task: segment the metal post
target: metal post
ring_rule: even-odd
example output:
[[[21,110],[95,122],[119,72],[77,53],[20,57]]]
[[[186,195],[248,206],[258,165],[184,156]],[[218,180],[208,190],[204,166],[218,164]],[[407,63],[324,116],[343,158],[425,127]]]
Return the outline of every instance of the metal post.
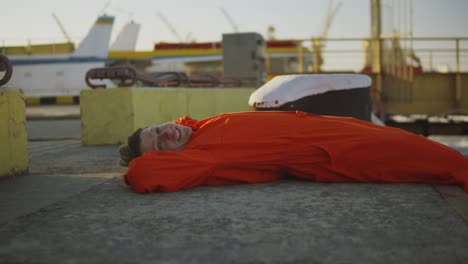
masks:
[[[267,53],[265,57],[265,68],[266,80],[269,81],[270,79],[271,68],[270,59],[270,53]]]
[[[301,41],[299,41],[299,48],[298,46],[299,50],[299,70],[298,68],[299,73],[303,73],[304,71],[304,57],[303,46],[303,42]]]
[[[265,66],[266,76],[266,80],[264,81],[268,81],[270,80],[271,66],[270,57],[270,53],[268,52],[266,52],[265,57]]]
[[[432,50],[430,50],[429,53],[429,69],[431,73],[433,70],[433,63]]]
[[[313,72],[315,73],[319,73],[320,71],[320,66],[322,58],[321,55],[321,43],[319,39],[313,39],[312,41],[313,59]]]
[[[380,0],[371,0],[371,32],[372,64],[372,72],[377,74],[381,74],[382,60],[382,54],[381,50],[382,46],[382,43],[380,39],[381,31],[381,19]]]
[[[460,46],[459,44],[460,40],[458,37],[456,40],[456,104],[457,110],[460,110],[461,109],[462,89],[461,85],[460,64]]]
[[[460,62],[460,40],[458,37],[456,40],[456,73],[459,74],[460,72],[460,67],[461,69]]]
[[[410,23],[409,21],[410,31],[410,35],[411,39],[410,46],[411,52],[414,52],[413,47],[413,0],[410,0],[409,3],[409,9],[410,7],[409,15],[410,17],[409,16]],[[414,68],[412,67],[411,66],[410,76],[410,80],[412,83],[413,79],[413,72]]]
[[[378,105],[383,105],[381,100],[382,96],[382,51],[381,28],[381,5],[380,0],[371,0],[371,47],[372,51],[371,55],[372,57],[372,73],[376,75],[375,81],[376,101],[375,103]],[[384,114],[383,111],[385,110],[380,110],[380,116],[382,119]]]

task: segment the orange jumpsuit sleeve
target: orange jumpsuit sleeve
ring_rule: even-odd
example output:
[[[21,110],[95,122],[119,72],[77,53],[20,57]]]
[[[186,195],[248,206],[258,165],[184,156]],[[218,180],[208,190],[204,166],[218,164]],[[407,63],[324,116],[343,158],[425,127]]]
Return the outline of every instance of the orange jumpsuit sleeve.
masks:
[[[163,152],[153,152],[145,153],[140,157],[131,161],[127,172],[125,176],[128,183],[132,186],[134,190],[141,193],[158,191],[165,192],[172,192],[184,189],[189,189],[204,184],[213,173],[215,167],[215,163],[210,153],[202,150],[184,150],[186,151],[176,152],[169,151]]]

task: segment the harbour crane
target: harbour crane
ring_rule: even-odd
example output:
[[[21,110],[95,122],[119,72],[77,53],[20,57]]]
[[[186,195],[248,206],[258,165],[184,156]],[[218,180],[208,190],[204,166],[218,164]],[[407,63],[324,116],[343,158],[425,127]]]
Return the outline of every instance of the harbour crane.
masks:
[[[220,10],[231,25],[234,31],[234,32],[238,33],[239,31],[237,24],[235,23],[233,19],[229,14],[224,8],[221,7],[219,8]]]
[[[110,5],[112,1],[113,0],[108,0],[105,4],[100,13],[100,14],[104,14],[107,9]]]
[[[319,37],[314,39],[312,45],[314,53],[314,65],[313,63],[314,72],[320,72],[323,62],[323,58],[322,54],[324,47],[323,40],[326,40],[327,37],[332,24],[335,17],[342,5],[341,0],[335,7],[333,1],[334,0],[329,0],[328,3],[327,14],[322,32]]]
[[[169,29],[174,36],[176,37],[179,42],[184,42],[182,38],[178,33],[177,31],[173,26],[165,17],[162,13],[159,13],[157,14],[163,22]]]
[[[55,13],[52,13],[52,15],[55,21],[59,27],[62,33],[67,40],[68,43],[72,43],[72,41],[68,34],[67,33],[63,25],[58,17]]]
[[[334,8],[333,0],[329,0],[328,4],[327,15],[322,33],[321,32],[320,38],[326,39],[328,36],[329,31],[336,15],[342,5],[342,4],[341,0]]]

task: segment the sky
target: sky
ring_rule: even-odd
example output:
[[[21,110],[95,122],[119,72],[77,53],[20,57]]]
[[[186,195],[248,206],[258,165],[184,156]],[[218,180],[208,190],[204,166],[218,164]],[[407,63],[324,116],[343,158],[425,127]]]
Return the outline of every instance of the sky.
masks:
[[[276,39],[306,39],[319,36],[323,30],[327,12],[328,0],[185,0],[153,0],[149,1],[139,0],[17,0],[0,0],[2,12],[0,26],[0,45],[24,45],[30,43],[66,42],[66,40],[52,16],[55,13],[74,42],[79,43],[94,23],[98,15],[105,13],[116,17],[113,30],[114,39],[125,23],[132,20],[142,25],[137,45],[137,50],[152,50],[155,43],[163,41],[170,42],[179,42],[157,14],[162,14],[172,25],[184,40],[209,41],[220,41],[223,33],[233,33],[234,29],[222,12],[221,8],[227,12],[241,32],[257,32],[266,36],[268,26],[274,26]],[[413,37],[468,37],[468,0],[413,0]],[[342,3],[336,15],[328,34],[331,39],[344,37],[361,38],[370,37],[370,0],[335,0],[334,5]],[[384,14],[384,31],[391,31],[396,28],[409,29],[409,18],[405,24],[403,6],[409,7],[410,0],[381,0]],[[400,20],[396,14],[401,13]]]

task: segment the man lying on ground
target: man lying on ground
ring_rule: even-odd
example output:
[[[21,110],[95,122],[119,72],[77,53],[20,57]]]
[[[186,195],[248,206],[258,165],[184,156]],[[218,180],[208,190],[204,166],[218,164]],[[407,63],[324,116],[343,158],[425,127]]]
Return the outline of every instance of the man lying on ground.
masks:
[[[459,184],[468,193],[468,159],[456,150],[414,134],[395,128],[380,126],[353,118],[315,115],[302,112],[257,111],[223,114],[199,121],[194,120],[189,117],[181,118],[174,123],[166,123],[136,130],[128,139],[128,144],[121,148],[121,164],[129,166],[124,179],[136,192],[171,192],[203,185],[220,185],[269,182],[293,176],[318,182],[410,183],[443,184]]]

